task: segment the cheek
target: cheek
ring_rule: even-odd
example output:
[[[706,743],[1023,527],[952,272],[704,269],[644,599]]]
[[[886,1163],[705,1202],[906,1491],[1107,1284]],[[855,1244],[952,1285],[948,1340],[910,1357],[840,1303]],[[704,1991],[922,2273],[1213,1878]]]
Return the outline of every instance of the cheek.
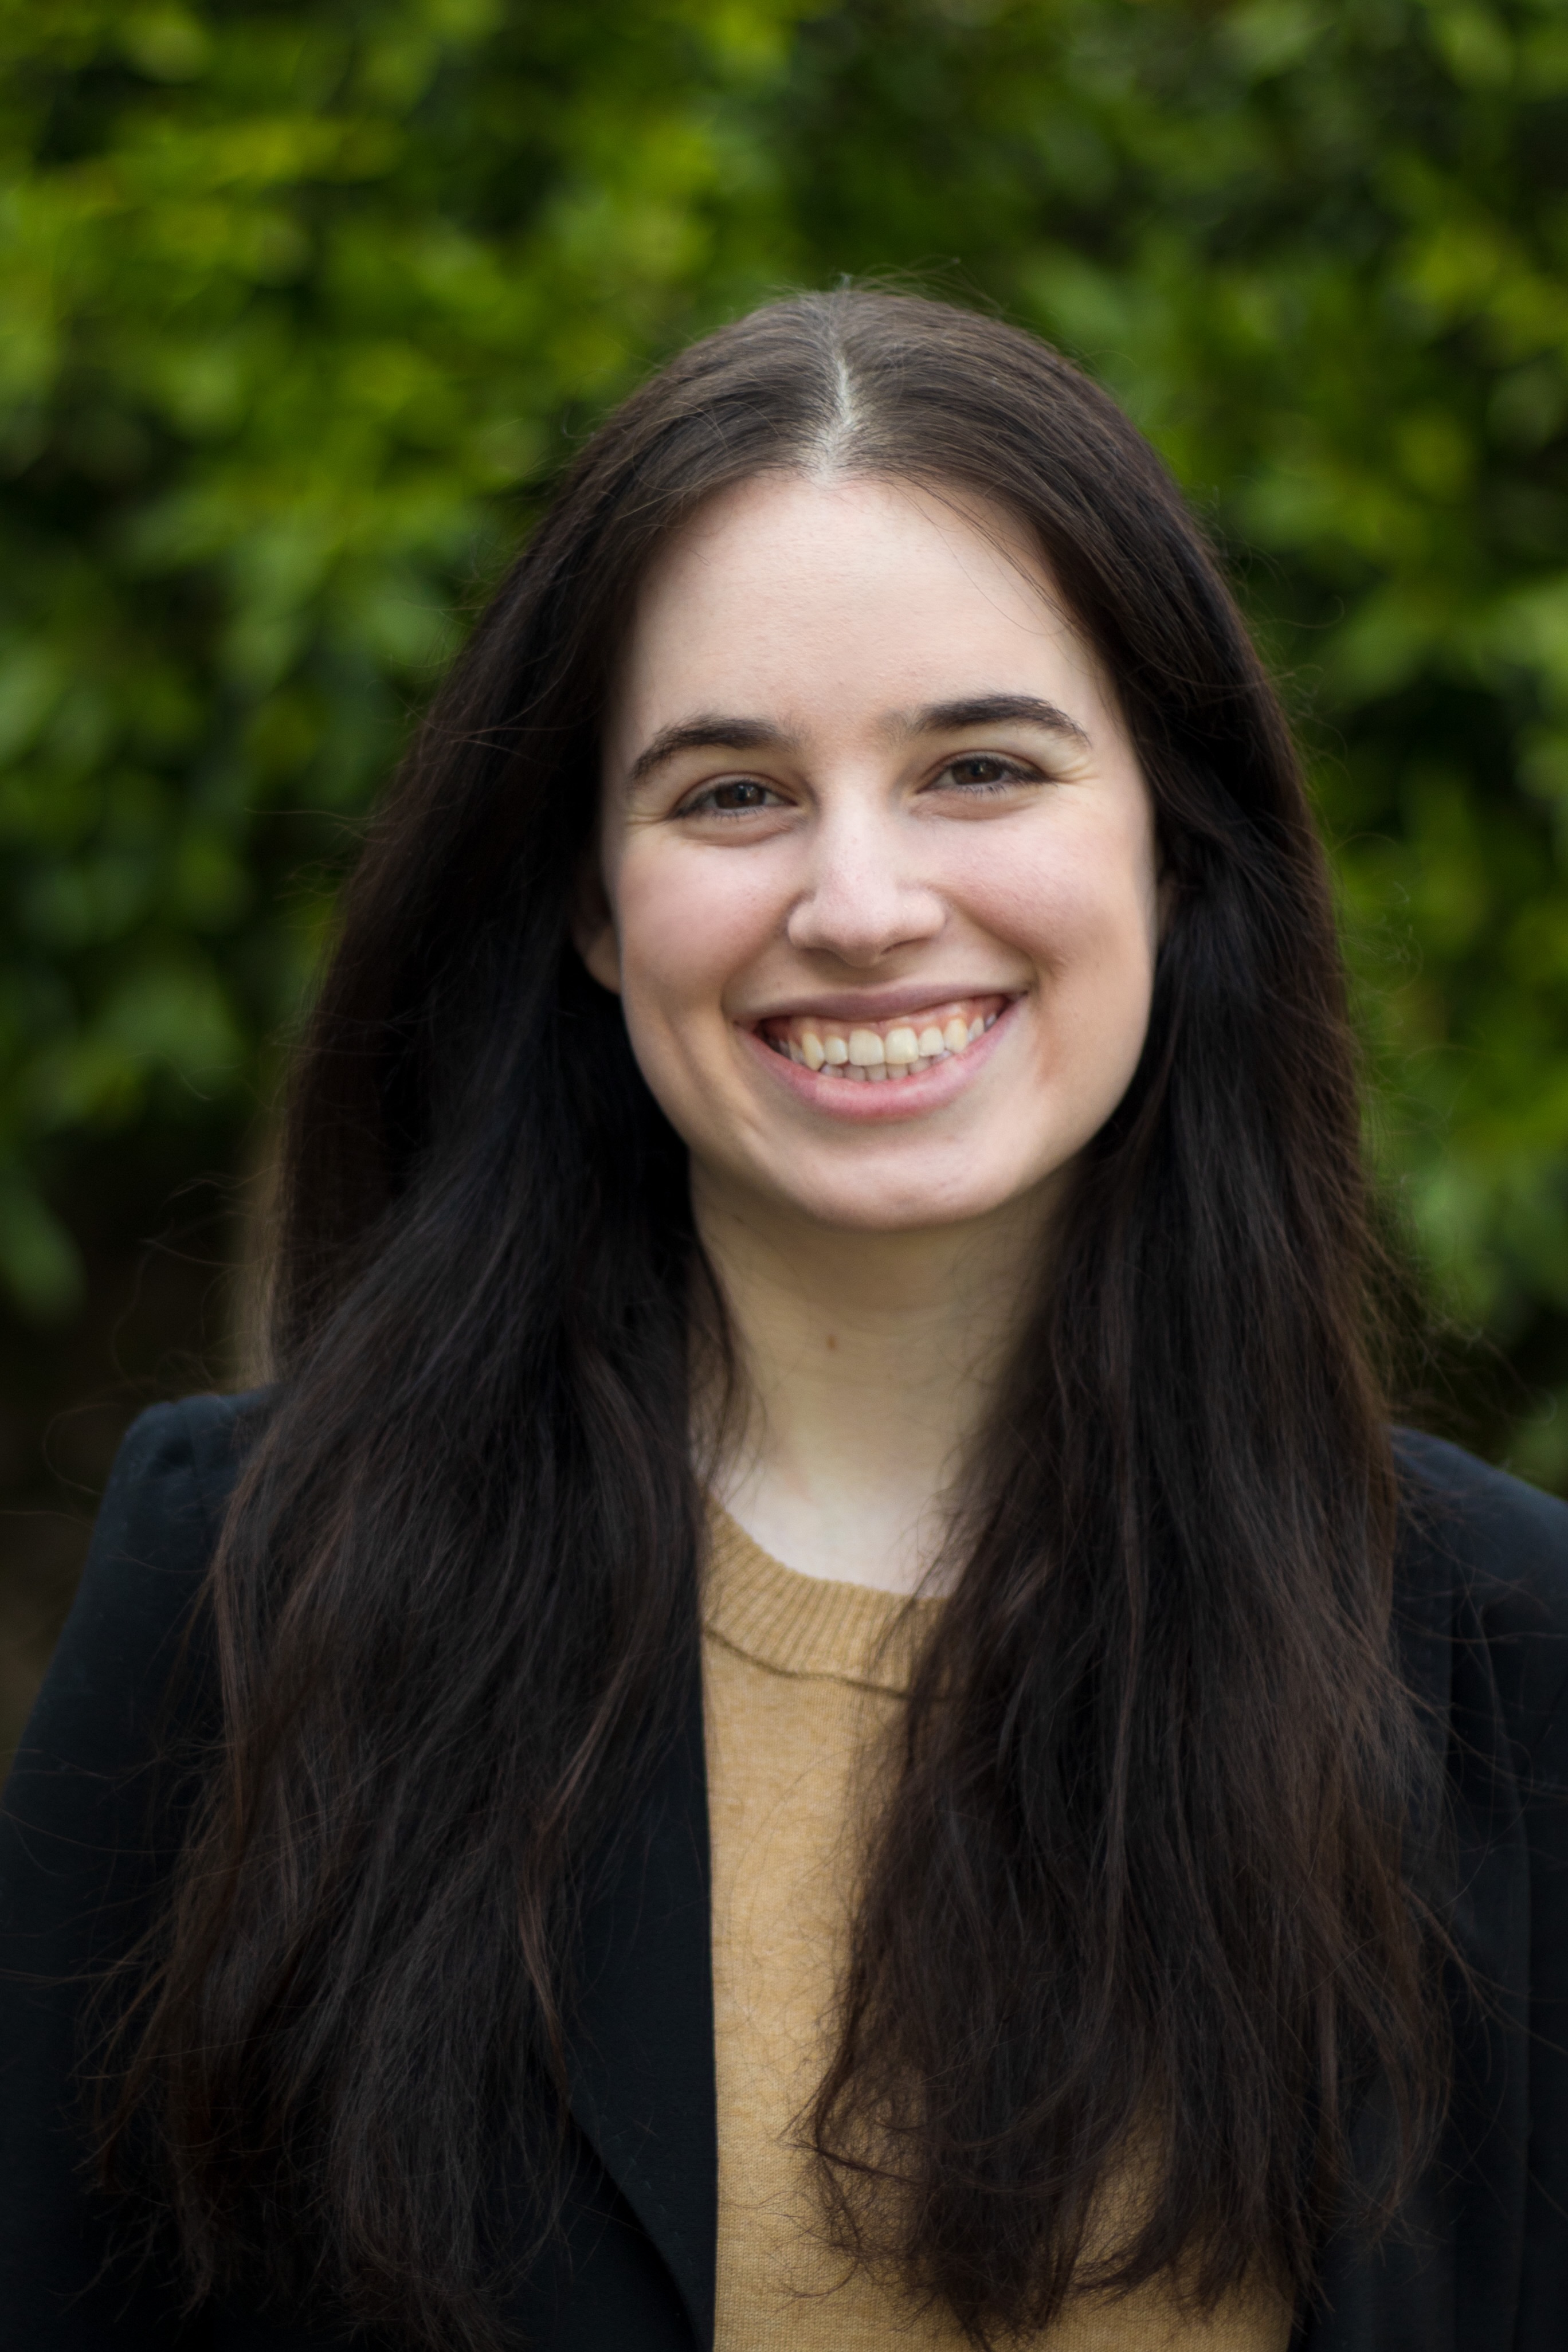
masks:
[[[614,881],[614,895],[628,1017],[636,1024],[638,1013],[657,1022],[660,1012],[689,1013],[706,1006],[721,1013],[726,990],[773,932],[775,913],[752,877],[723,870],[735,860],[659,855],[651,847],[648,855],[628,854]]]
[[[1158,932],[1158,907],[1152,846],[1142,827],[1093,827],[1074,840],[1056,839],[1038,856],[988,862],[984,875],[976,874],[967,904],[984,927],[1023,950],[1040,976],[1042,990],[1037,1049],[1053,1085],[1086,1094],[1085,1115],[1092,1127],[1108,1113],[1135,1068],[1147,1033]]]
[[[1120,844],[1086,845],[1081,855],[1012,860],[976,877],[967,903],[984,927],[1025,950],[1037,968],[1059,984],[1119,973],[1135,986],[1148,983],[1157,936],[1157,897],[1146,862],[1118,854]]]

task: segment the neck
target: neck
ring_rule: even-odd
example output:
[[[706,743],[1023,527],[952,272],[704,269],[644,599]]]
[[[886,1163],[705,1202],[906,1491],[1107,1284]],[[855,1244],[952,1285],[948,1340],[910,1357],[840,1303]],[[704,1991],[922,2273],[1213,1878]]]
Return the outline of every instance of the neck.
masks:
[[[714,1474],[720,1500],[767,1551],[806,1573],[912,1592],[931,1575],[947,1538],[952,1493],[1010,1354],[1033,1291],[1045,1241],[1045,1202],[1034,1193],[979,1221],[912,1232],[881,1233],[821,1227],[751,1196],[740,1201],[693,1169],[693,1200],[698,1233],[721,1287],[737,1349],[746,1406]]]

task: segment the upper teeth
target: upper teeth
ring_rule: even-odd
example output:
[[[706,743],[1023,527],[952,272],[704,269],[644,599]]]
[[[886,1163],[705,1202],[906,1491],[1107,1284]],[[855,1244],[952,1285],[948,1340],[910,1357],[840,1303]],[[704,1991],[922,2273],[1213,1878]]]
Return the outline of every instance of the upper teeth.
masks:
[[[1001,997],[969,999],[930,1009],[917,1016],[896,1018],[884,1029],[865,1025],[840,1024],[817,1016],[798,1016],[764,1025],[763,1034],[774,1049],[820,1075],[880,1082],[917,1074],[936,1061],[962,1052],[994,1023],[1006,1000]]]

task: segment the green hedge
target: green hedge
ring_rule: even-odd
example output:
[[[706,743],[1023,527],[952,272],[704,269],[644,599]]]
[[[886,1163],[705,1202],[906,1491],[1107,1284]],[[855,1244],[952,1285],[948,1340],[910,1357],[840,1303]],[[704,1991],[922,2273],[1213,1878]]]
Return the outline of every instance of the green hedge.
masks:
[[[1514,1354],[1537,1394],[1512,1449],[1540,1476],[1568,1476],[1568,898],[1562,845],[1568,808],[1568,14],[1558,0],[1276,0],[1170,5],[1149,0],[210,0],[199,6],[0,0],[0,1268],[18,1313],[59,1320],[79,1312],[83,1274],[68,1204],[117,1136],[240,1151],[317,951],[353,830],[430,679],[567,446],[642,369],[692,332],[781,288],[881,272],[998,305],[1083,358],[1128,402],[1210,518],[1298,709],[1336,856],[1380,1097],[1377,1145],[1443,1296]]]

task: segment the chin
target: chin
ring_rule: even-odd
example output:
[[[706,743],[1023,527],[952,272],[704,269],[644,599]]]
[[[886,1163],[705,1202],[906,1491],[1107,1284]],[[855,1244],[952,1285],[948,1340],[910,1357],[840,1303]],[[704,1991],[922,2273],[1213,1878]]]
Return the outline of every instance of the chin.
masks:
[[[835,1230],[889,1234],[925,1231],[978,1221],[1005,1209],[1016,1195],[1013,1187],[965,1188],[959,1192],[937,1183],[910,1184],[853,1182],[840,1179],[827,1184],[791,1186],[784,1196],[792,1211],[816,1223]]]

